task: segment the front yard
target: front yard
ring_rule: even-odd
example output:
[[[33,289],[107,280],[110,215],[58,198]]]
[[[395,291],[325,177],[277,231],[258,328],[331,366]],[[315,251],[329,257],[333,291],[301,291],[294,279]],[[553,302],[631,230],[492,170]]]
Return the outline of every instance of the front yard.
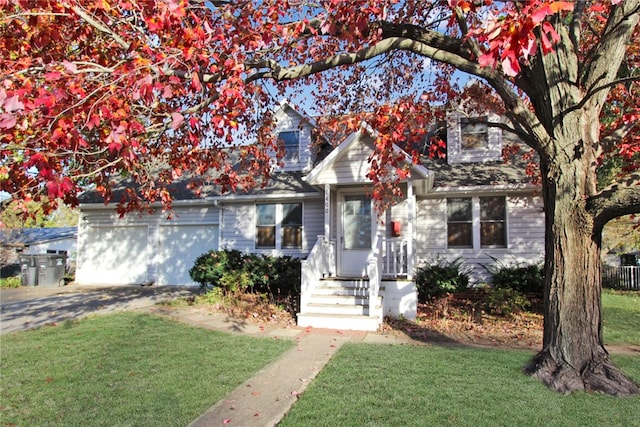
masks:
[[[195,328],[159,317],[141,314],[124,313],[115,315],[97,316],[80,321],[2,336],[0,424],[4,426],[40,426],[45,425],[88,426],[185,426],[257,371],[293,345],[291,341],[248,337]]]
[[[345,345],[309,387],[280,425],[348,426],[433,425],[621,426],[638,425],[639,396],[623,399],[584,393],[562,397],[521,373],[523,365],[541,345],[541,315],[526,313],[507,318],[476,313],[472,315],[451,305],[443,318],[439,307],[424,307],[417,322],[399,321],[387,323],[382,333],[410,335],[428,345],[377,345],[354,343]],[[0,424],[5,426],[40,425],[186,425],[262,367],[293,345],[292,341],[232,335],[195,328],[152,315],[127,313],[103,316],[2,336]],[[629,375],[640,383],[640,293],[603,293],[604,339],[616,363]],[[254,305],[243,317],[258,322],[288,322],[286,318],[275,318],[271,311],[260,312]],[[186,302],[179,309],[190,309]]]

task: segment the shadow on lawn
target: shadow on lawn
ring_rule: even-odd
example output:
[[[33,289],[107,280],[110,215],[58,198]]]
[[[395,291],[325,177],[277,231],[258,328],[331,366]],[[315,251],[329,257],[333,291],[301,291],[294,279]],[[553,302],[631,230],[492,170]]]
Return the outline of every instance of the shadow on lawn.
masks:
[[[472,347],[464,340],[459,340],[434,329],[417,324],[407,319],[385,318],[384,326],[385,330],[391,330],[397,333],[402,333],[413,340],[427,344],[461,347]]]
[[[4,299],[1,308],[2,321],[0,325],[1,334],[59,323],[67,320],[75,319],[99,312],[114,312],[136,308],[145,305],[151,305],[170,299],[192,295],[199,288],[191,287],[150,286],[146,287],[136,286],[116,287],[106,286],[102,288],[81,289],[83,288],[72,289],[58,288],[51,295],[39,296],[17,300],[10,300],[11,289],[3,289]]]

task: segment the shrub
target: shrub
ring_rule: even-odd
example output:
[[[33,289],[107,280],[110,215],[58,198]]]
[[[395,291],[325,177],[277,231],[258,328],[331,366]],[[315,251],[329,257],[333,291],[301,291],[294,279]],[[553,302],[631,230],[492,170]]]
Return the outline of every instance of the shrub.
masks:
[[[442,259],[437,259],[431,263],[418,268],[416,274],[416,285],[418,292],[418,301],[423,303],[434,298],[450,293],[465,291],[469,283],[469,271],[462,268],[463,258],[458,258],[452,262]]]
[[[19,276],[16,276],[12,277],[4,278],[0,279],[0,288],[17,288],[21,286],[21,279]]]
[[[495,260],[495,264],[491,266],[483,266],[492,276],[492,281],[494,288],[503,289],[512,289],[521,293],[528,294],[533,294],[542,298],[544,286],[544,267],[540,264],[534,264],[516,263],[508,265],[503,263],[499,260]]]
[[[192,279],[205,287],[211,286],[221,288],[225,294],[235,294],[247,292],[266,295],[268,300],[273,303],[286,305],[288,312],[296,313],[301,286],[301,264],[299,259],[288,256],[274,257],[265,255],[245,254],[235,250],[226,250],[224,251],[210,251],[197,258],[194,265],[189,272]]]
[[[530,303],[526,296],[516,290],[507,288],[494,288],[486,291],[485,295],[483,297],[478,303],[486,313],[495,315],[510,316],[525,311],[530,305]]]
[[[243,256],[241,252],[236,250],[226,250],[220,251],[212,250],[200,256],[195,260],[194,266],[189,270],[189,274],[192,279],[203,287],[214,286],[218,285],[223,275],[226,271],[233,271],[241,269],[243,262]]]
[[[227,295],[244,293],[251,284],[250,276],[248,272],[240,270],[234,270],[232,271],[225,271],[219,281],[219,286],[223,291]]]

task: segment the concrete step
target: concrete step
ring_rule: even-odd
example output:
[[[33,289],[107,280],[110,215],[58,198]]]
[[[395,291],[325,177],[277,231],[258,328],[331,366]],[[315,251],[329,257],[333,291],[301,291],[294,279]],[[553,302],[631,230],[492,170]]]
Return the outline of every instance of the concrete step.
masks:
[[[377,316],[372,317],[360,315],[341,315],[321,313],[298,313],[297,318],[298,322],[298,326],[307,327],[333,329],[368,331],[377,331],[382,321],[381,317]]]

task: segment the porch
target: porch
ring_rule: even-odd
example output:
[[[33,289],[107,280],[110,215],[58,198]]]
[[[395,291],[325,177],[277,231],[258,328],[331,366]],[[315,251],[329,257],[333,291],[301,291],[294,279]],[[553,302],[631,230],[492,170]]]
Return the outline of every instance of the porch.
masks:
[[[382,323],[384,316],[415,318],[417,307],[417,295],[414,282],[411,277],[407,250],[409,246],[407,239],[397,238],[379,238],[366,264],[366,274],[360,277],[348,276],[337,274],[337,260],[336,241],[326,240],[324,236],[318,236],[318,240],[306,259],[302,263],[302,283],[300,309],[298,316],[298,325],[320,328],[333,328],[353,330],[376,331]]]

